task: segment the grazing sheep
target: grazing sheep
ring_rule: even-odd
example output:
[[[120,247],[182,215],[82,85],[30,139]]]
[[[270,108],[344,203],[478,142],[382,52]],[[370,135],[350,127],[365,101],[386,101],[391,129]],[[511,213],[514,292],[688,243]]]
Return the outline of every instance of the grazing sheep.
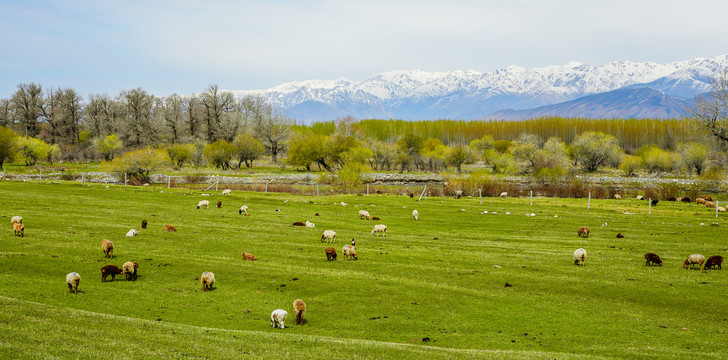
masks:
[[[705,204],[706,202],[706,200],[702,198],[697,198],[696,200],[696,204]]]
[[[588,226],[581,226],[580,228],[579,226],[577,233],[579,237],[582,237],[582,235],[586,235],[587,239],[589,237],[590,229]]]
[[[374,226],[371,232],[371,235],[375,235],[376,232],[377,236],[381,233],[384,235],[382,236],[386,236],[387,226],[385,225],[379,224]]]
[[[107,265],[101,268],[102,282],[106,282],[106,280],[107,276],[111,275],[112,277],[112,281],[115,281],[115,275],[119,274],[123,274],[123,270],[118,267],[114,265]]]
[[[419,215],[418,210],[413,210],[412,215],[412,216],[415,221],[419,221],[418,220]]]
[[[678,201],[678,199],[674,197],[671,197],[666,200],[668,201],[674,202]]]
[[[715,203],[710,201],[706,201],[705,204],[706,207],[711,208],[716,208],[716,204]]]
[[[614,197],[614,199],[620,199],[623,197],[619,194],[615,194]]]
[[[275,328],[285,329],[284,328],[284,322],[287,316],[287,312],[285,310],[281,309],[276,309],[278,310],[274,310],[271,314],[271,325]]]
[[[371,215],[365,210],[359,210],[359,216],[360,220],[363,219],[369,220],[371,219]]]
[[[619,233],[615,236],[618,238],[624,238],[624,235],[620,233]]]
[[[299,325],[303,325],[303,316],[306,310],[306,305],[302,300],[298,299],[293,302],[294,311],[296,316],[296,324]]]
[[[14,234],[16,236],[24,237],[24,233],[25,227],[22,223],[12,223]]]
[[[244,252],[241,253],[245,261],[254,261],[258,260],[257,257],[256,257],[252,254]]]
[[[137,278],[137,270],[139,266],[137,262],[133,262],[129,261],[130,262],[125,262],[122,267],[123,273],[125,276],[126,281],[135,281]]]
[[[646,266],[649,266],[651,262],[652,264],[653,265],[657,265],[662,266],[662,261],[658,255],[654,253],[646,253],[644,256],[646,260]]]
[[[706,196],[701,197],[707,202],[708,201],[712,202],[714,201],[711,196],[706,195]]]
[[[455,190],[454,196],[457,198],[455,199],[460,199],[463,195],[463,194],[462,190],[458,190],[456,192]]]
[[[726,210],[726,208],[721,206],[718,206],[717,209],[719,212],[725,212]]]
[[[80,276],[79,274],[75,272],[70,272],[72,273],[67,274],[66,279],[67,285],[69,289],[69,291],[73,291],[75,295],[76,293],[77,295],[77,290],[78,286],[80,283]]]
[[[345,258],[345,261],[348,261],[349,256],[353,257],[354,260],[358,260],[358,256],[353,245],[345,245],[342,250]]]
[[[165,231],[167,231],[176,232],[177,230],[174,226],[167,224],[165,224],[164,227]]]
[[[230,195],[232,191],[232,190],[228,188],[229,189],[224,189],[222,193],[222,195]]]
[[[17,223],[23,224],[22,223],[22,217],[20,216],[13,216],[11,219],[11,225]]]
[[[303,222],[294,222],[293,221],[292,226],[305,226],[307,225]]]
[[[690,203],[691,201],[692,200],[688,197],[682,197],[684,198],[680,198],[681,203],[682,202],[685,202]]]
[[[207,200],[202,200],[198,202],[197,209],[203,208],[209,209],[209,201]]]
[[[200,278],[200,281],[203,288],[203,291],[212,290],[215,280],[214,273],[210,272],[203,272]]]
[[[147,220],[142,220],[141,228],[143,229],[147,229]]]
[[[114,244],[113,242],[107,239],[103,239],[102,242],[102,250],[107,258],[113,258]]]
[[[244,214],[245,216],[249,216],[248,211],[248,207],[247,205],[243,205],[239,210],[239,214]]]
[[[315,224],[310,222],[307,220],[306,219],[305,226],[307,228],[315,228]]]
[[[408,191],[409,198],[413,198],[414,197],[414,193],[412,191]]]
[[[582,248],[578,248],[574,253],[574,264],[577,265],[583,266],[586,256],[586,251]]]
[[[500,195],[500,197],[505,198],[509,195],[508,194],[507,192],[502,192]]]
[[[688,270],[689,265],[692,269],[694,264],[698,264],[700,267],[700,271],[702,271],[705,263],[706,258],[703,255],[699,254],[693,254],[688,256],[688,257],[685,261],[683,267]]]
[[[336,236],[336,232],[332,230],[325,230],[322,235],[321,238],[321,242],[324,242],[322,241],[327,240],[327,242],[332,243],[334,242]]]
[[[217,208],[221,208],[222,203],[221,201],[217,201],[216,206]]]
[[[654,198],[651,202],[652,207],[653,206],[656,206],[658,204],[659,200],[655,199]]]
[[[137,231],[134,229],[130,229],[132,230],[129,230],[125,236],[128,237],[133,237],[137,235]]]
[[[327,261],[332,261],[337,260],[337,254],[335,248],[331,247],[327,247],[325,250],[326,255],[327,257]]]
[[[637,195],[636,198],[636,200],[644,200],[644,197],[641,195]]]
[[[377,221],[378,220],[382,220],[380,218],[375,216],[376,217],[372,217],[372,220]]]
[[[723,256],[715,255],[714,256],[710,256],[705,263],[705,269],[710,269],[715,267],[717,265],[718,269],[722,269]]]
[[[320,216],[320,214],[319,213],[315,213],[314,217],[315,216]]]

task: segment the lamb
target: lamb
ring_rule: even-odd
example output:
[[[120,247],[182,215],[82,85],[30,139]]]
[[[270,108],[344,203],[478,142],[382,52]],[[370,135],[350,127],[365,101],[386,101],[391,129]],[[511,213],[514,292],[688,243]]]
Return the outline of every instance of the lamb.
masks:
[[[315,213],[314,217],[315,216],[320,216],[320,214],[319,213]]]
[[[637,195],[636,198],[638,200],[644,200],[644,196],[640,195]]]
[[[374,226],[371,232],[371,235],[375,235],[378,236],[380,232],[381,233],[386,237],[386,232],[387,228],[386,225],[379,224]]]
[[[293,221],[292,226],[306,226],[306,224],[302,222],[294,222]]]
[[[723,256],[715,255],[714,256],[710,256],[705,263],[705,269],[710,269],[715,267],[717,265],[718,269],[722,269]]]
[[[372,217],[372,220],[376,221],[381,220],[380,218],[375,216],[376,217]]]
[[[239,214],[244,214],[245,216],[249,216],[248,211],[248,207],[247,205],[242,205],[239,211]]]
[[[327,242],[332,243],[334,242],[336,236],[336,232],[332,230],[325,230],[322,235],[321,238],[321,242],[323,242],[326,238]]]
[[[506,198],[508,195],[508,193],[506,192],[502,192],[500,195],[501,198]]]
[[[351,256],[354,260],[358,260],[358,256],[353,245],[345,245],[342,250],[345,257],[345,261],[348,261],[348,257]]]
[[[369,220],[371,219],[371,215],[365,210],[359,210],[359,216],[360,220],[363,219]]]
[[[614,199],[620,199],[623,197],[619,194],[615,194],[614,197]]]
[[[413,219],[416,221],[418,221],[419,214],[417,210],[413,210],[412,215]]]
[[[221,208],[222,203],[221,201],[217,201],[216,207],[219,208]]]
[[[711,208],[716,208],[716,204],[714,202],[708,201],[706,199],[705,205],[706,207]]]
[[[657,265],[662,266],[662,261],[658,255],[654,253],[646,253],[644,256],[646,260],[646,265],[644,266],[649,266],[651,262],[652,264],[653,265]]]
[[[271,314],[271,325],[275,328],[285,329],[284,328],[284,322],[287,316],[287,312],[285,310],[281,309],[276,309],[278,310],[274,310]]]
[[[214,274],[211,272],[203,272],[200,278],[200,281],[203,288],[203,291],[212,290],[215,279]]]
[[[177,230],[174,226],[167,224],[165,224],[164,227],[165,231],[176,232]]]
[[[725,212],[726,210],[726,208],[721,206],[718,206],[717,209],[719,212]]]
[[[294,311],[296,316],[296,324],[299,325],[303,325],[303,316],[306,310],[306,305],[302,300],[298,299],[293,302]]]
[[[618,238],[624,238],[624,235],[620,233],[619,233],[615,236]]]
[[[197,209],[199,209],[203,207],[207,209],[209,209],[209,201],[207,200],[202,200],[198,202]]]
[[[698,264],[700,267],[700,271],[702,271],[706,260],[704,256],[700,254],[693,254],[688,256],[688,257],[685,261],[683,267],[688,270],[689,265],[692,269],[694,264]]]
[[[67,274],[66,279],[67,285],[69,289],[69,291],[73,291],[75,295],[76,293],[77,295],[77,290],[78,286],[80,283],[80,276],[79,274],[75,272],[70,272],[72,273]]]
[[[134,229],[132,229],[127,232],[126,237],[133,237],[137,235],[137,231]]]
[[[307,228],[315,228],[315,224],[310,222],[307,220],[306,219],[305,226]]]
[[[111,275],[112,277],[112,281],[115,281],[115,275],[119,274],[123,274],[123,270],[118,267],[114,265],[107,265],[101,268],[102,282],[106,282],[106,280],[107,276]]]
[[[244,260],[249,261],[254,261],[258,260],[257,257],[256,257],[252,254],[244,252],[242,252],[241,255],[243,256]]]
[[[578,248],[574,253],[574,264],[577,265],[583,266],[586,256],[586,251],[582,248]]]
[[[147,220],[145,219],[143,220],[142,221],[141,228],[143,229],[147,229]]]
[[[102,242],[102,250],[107,258],[113,258],[114,244],[113,242],[107,239],[103,239]]]
[[[135,281],[137,278],[137,270],[139,266],[137,262],[133,262],[129,261],[130,262],[125,262],[122,267],[123,273],[125,276],[126,281]]]
[[[228,188],[229,189],[224,189],[222,193],[222,195],[230,195],[232,191],[232,190]]]
[[[702,198],[697,198],[696,200],[696,204],[705,204],[706,202],[706,200]]]
[[[588,226],[581,226],[580,228],[579,226],[577,233],[579,237],[582,237],[582,235],[586,235],[587,239],[589,237],[590,229]]]
[[[22,223],[12,223],[14,234],[16,236],[24,237],[24,233],[25,227]]]
[[[13,216],[11,219],[11,225],[17,223],[23,224],[22,223],[22,217],[20,216]]]
[[[335,248],[331,247],[327,247],[325,250],[326,255],[327,257],[327,261],[332,261],[337,260],[337,254]]]

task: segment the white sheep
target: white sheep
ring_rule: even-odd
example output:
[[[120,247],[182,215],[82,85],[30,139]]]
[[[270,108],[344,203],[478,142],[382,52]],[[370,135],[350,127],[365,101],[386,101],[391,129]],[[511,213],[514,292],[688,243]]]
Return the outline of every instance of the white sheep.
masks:
[[[276,309],[278,310],[274,310],[271,314],[271,325],[275,328],[285,329],[284,328],[284,322],[287,316],[287,312],[285,310],[281,309]]]
[[[306,220],[305,225],[306,228],[315,228],[315,224],[310,222],[311,221]]]
[[[247,205],[242,205],[239,211],[239,214],[249,215],[248,212],[248,207]]]
[[[213,284],[215,283],[215,278],[214,273],[210,272],[203,272],[203,273],[200,278],[201,284],[203,287],[203,291],[210,290],[213,288]]]
[[[641,195],[637,195],[636,198],[636,200],[644,200],[644,196]]]
[[[354,260],[358,260],[358,256],[353,245],[345,245],[342,250],[345,258],[345,261],[348,261],[348,257],[352,256]]]
[[[379,224],[374,226],[371,232],[371,235],[375,235],[375,232],[377,236],[381,233],[384,235],[382,236],[386,236],[387,225]]]
[[[127,232],[126,237],[133,237],[137,235],[137,231],[134,229],[132,229]]]
[[[75,295],[76,293],[77,295],[77,290],[78,286],[80,283],[80,276],[79,274],[75,272],[70,272],[72,273],[67,274],[66,280],[69,291],[73,291]]]
[[[413,219],[416,221],[418,221],[418,215],[419,215],[417,210],[413,210],[412,215]]]
[[[717,209],[719,212],[725,212],[726,210],[726,208],[724,207],[718,206]]]
[[[207,200],[202,200],[198,202],[197,209],[199,209],[203,207],[207,209],[209,209],[209,201]]]
[[[583,266],[586,256],[586,251],[582,248],[578,248],[574,253],[574,264],[577,265]]]
[[[22,217],[20,216],[13,216],[11,220],[11,225],[17,223],[22,224]]]
[[[502,192],[500,195],[500,197],[505,198],[509,195],[508,194],[507,192]]]
[[[704,268],[706,257],[700,254],[692,254],[688,256],[688,257],[685,261],[683,267],[688,270],[688,267],[693,268],[693,265],[699,265],[701,273],[703,270],[703,266]]]
[[[619,194],[615,194],[614,197],[614,199],[620,199],[623,197]]]
[[[231,189],[224,189],[222,193],[222,195],[230,195],[232,191]]]
[[[368,211],[364,210],[359,210],[359,218],[362,219],[370,220],[371,218],[371,217]]]
[[[334,242],[336,236],[336,232],[332,230],[325,230],[322,235],[321,238],[321,242],[324,242],[322,241],[327,240],[327,242],[332,243]]]

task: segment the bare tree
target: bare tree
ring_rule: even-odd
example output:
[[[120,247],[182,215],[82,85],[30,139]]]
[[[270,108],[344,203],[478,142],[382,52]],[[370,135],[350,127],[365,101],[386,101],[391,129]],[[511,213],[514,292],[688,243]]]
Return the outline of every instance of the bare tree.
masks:
[[[70,143],[80,141],[80,124],[82,117],[83,110],[82,103],[83,99],[73,88],[67,88],[61,91],[61,106],[63,110],[63,126],[64,132],[63,136],[65,140]]]
[[[198,96],[192,96],[184,99],[183,109],[188,130],[193,139],[201,138],[203,133],[203,121],[205,114],[204,106]]]
[[[122,92],[119,100],[123,103],[125,112],[125,120],[122,132],[124,143],[133,146],[137,146],[151,144],[156,137],[157,131],[154,121],[154,113],[153,113],[155,98],[140,88]]]
[[[9,99],[0,99],[0,126],[10,127],[13,125],[11,103]]]
[[[183,109],[184,101],[178,94],[173,94],[160,101],[161,110],[160,113],[164,118],[164,122],[167,133],[168,142],[173,144],[179,142],[183,132],[184,123],[183,114]]]
[[[688,109],[689,113],[699,126],[708,130],[715,137],[724,143],[728,143],[728,69],[724,69],[723,72],[716,76],[712,84],[712,91],[697,98],[693,107]]]
[[[230,112],[235,110],[235,98],[231,92],[224,91],[220,91],[217,85],[210,85],[200,98],[205,108],[205,118],[207,126],[207,142],[213,142],[219,138],[221,129],[220,130],[221,123],[224,119],[225,113]]]
[[[257,98],[254,102],[252,113],[253,128],[255,136],[262,142],[268,152],[271,154],[273,162],[277,162],[277,157],[279,153],[285,150],[287,141],[291,133],[291,127],[292,121],[287,118],[276,109],[275,109],[261,98]]]
[[[117,132],[114,122],[115,118],[115,107],[117,107],[111,99],[106,95],[90,95],[88,104],[86,104],[83,113],[83,125],[86,129],[91,131],[95,137],[103,137]]]
[[[34,137],[40,133],[40,122],[42,115],[42,107],[43,103],[42,94],[42,89],[40,85],[33,83],[28,84],[22,84],[18,85],[18,89],[11,99],[14,117],[14,121],[17,125],[22,135]]]
[[[45,117],[45,125],[39,136],[44,140],[52,144],[54,144],[60,141],[63,123],[62,119],[61,96],[60,97],[61,89],[56,90],[51,88],[47,90],[46,95],[41,107],[41,112],[44,119]]]

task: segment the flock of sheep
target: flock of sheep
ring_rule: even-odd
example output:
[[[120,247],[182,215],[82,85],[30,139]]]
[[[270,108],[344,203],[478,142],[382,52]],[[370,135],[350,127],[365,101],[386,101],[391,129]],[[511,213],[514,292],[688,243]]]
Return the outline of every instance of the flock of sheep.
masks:
[[[120,268],[114,265],[107,265],[101,268],[102,282],[106,282],[106,278],[110,275],[114,281],[116,275],[125,275],[126,281],[133,281],[137,280],[138,263],[134,261],[127,261]],[[692,254],[684,261],[683,268],[688,269],[698,265],[700,269],[722,268],[723,256],[715,255],[708,258],[700,254]],[[284,329],[287,312],[282,309],[276,309],[271,314],[271,325],[275,328]],[[79,284],[81,279],[79,274],[74,271],[66,275],[66,282],[69,290],[77,294]],[[296,324],[303,324],[303,316],[306,310],[306,304],[300,299],[296,299],[293,303],[294,312],[296,316]],[[211,290],[215,282],[214,273],[205,271],[200,277],[200,281],[203,291]],[[351,259],[358,260],[358,255],[355,248],[356,242],[353,238],[350,244],[344,245],[342,249],[345,260]],[[22,217],[15,216],[10,220],[15,236],[23,236],[25,228]],[[656,253],[645,253],[646,266],[662,266],[663,262]],[[107,239],[102,239],[102,250],[106,258],[113,258],[114,243]],[[587,256],[586,249],[580,248],[573,253],[574,264],[583,266]],[[371,236],[386,236],[388,226],[381,224],[376,224],[371,231]],[[324,230],[321,236],[321,242],[333,243],[337,234],[332,230]],[[325,252],[328,261],[333,261],[337,259],[336,249],[332,247],[326,247]],[[359,210],[359,218],[363,220],[381,220],[377,217],[373,217],[367,210]],[[589,226],[580,226],[577,231],[577,235],[589,237],[590,231]],[[697,199],[698,204],[705,204],[709,207],[715,204],[709,196]],[[308,228],[315,228],[314,224],[307,220],[303,222],[294,222],[292,226],[304,226]],[[251,261],[258,260],[253,254],[242,252],[243,260]],[[202,200],[197,204],[197,209],[208,208],[210,204],[208,200]],[[238,210],[240,215],[249,216],[248,206],[244,205]],[[420,220],[418,210],[412,210],[412,218],[416,221]],[[175,227],[165,223],[164,231],[177,231]],[[137,236],[137,231],[133,229],[126,234],[127,237]],[[143,230],[147,228],[147,221],[143,220],[141,225]],[[223,196],[231,193],[231,189],[224,189]],[[218,201],[216,205],[220,209],[222,202]],[[500,197],[506,197],[508,193],[502,193]],[[687,201],[682,198],[671,201]],[[637,200],[644,200],[642,196],[638,196]],[[616,237],[623,238],[621,233]],[[618,194],[614,198],[622,198]],[[653,205],[658,204],[655,199]]]

